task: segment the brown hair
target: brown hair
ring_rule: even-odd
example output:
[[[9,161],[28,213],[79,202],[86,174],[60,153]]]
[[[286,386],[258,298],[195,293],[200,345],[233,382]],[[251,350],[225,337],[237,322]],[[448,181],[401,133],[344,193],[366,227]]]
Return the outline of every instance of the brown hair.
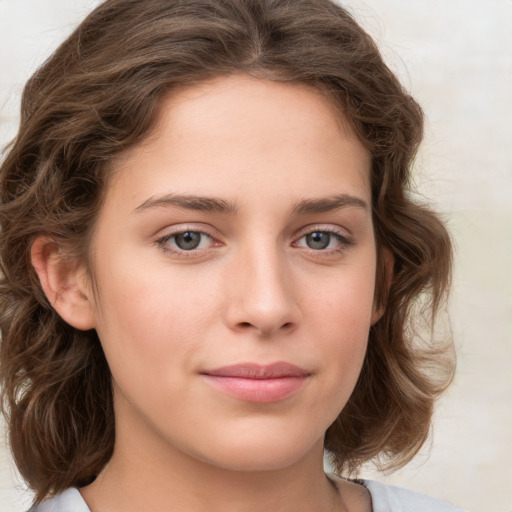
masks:
[[[402,465],[416,453],[428,435],[434,400],[450,381],[453,368],[436,345],[417,344],[412,327],[419,298],[433,320],[448,287],[451,264],[450,239],[441,221],[427,208],[412,201],[409,190],[410,168],[422,135],[422,111],[384,63],[373,41],[344,9],[327,0],[108,0],[93,11],[27,83],[22,99],[21,128],[2,164],[0,188],[1,263],[0,302],[1,357],[0,382],[14,460],[39,502],[48,495],[89,482],[109,462],[115,438],[110,373],[95,331],[79,331],[66,324],[49,305],[30,261],[31,244],[41,233],[52,237],[72,257],[87,259],[88,244],[107,184],[109,161],[143,139],[153,127],[162,98],[176,88],[239,72],[266,79],[309,84],[330,96],[341,108],[372,157],[373,216],[379,256],[376,290],[377,304],[387,304],[383,317],[371,329],[364,367],[349,402],[327,432],[325,445],[339,471],[355,471],[363,462],[382,456],[391,464]],[[395,263],[392,282],[388,284],[382,254],[384,247],[394,255]]]

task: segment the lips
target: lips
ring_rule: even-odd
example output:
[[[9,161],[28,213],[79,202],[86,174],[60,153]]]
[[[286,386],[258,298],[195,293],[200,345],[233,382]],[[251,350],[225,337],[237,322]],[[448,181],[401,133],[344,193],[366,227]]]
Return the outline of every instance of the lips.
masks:
[[[299,391],[312,374],[295,365],[284,362],[278,362],[268,365],[249,363],[227,366],[201,372],[206,381],[216,389],[224,393],[244,401],[264,403],[278,402],[287,398]]]

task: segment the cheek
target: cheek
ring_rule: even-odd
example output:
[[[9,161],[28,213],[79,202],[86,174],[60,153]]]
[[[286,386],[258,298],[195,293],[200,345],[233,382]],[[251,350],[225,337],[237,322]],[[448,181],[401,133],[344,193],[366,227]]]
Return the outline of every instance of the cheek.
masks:
[[[326,380],[326,386],[322,389],[325,393],[324,399],[331,404],[335,403],[334,409],[339,413],[349,397],[355,385],[361,369],[366,351],[373,308],[374,279],[374,267],[370,265],[367,269],[357,274],[335,280],[335,284],[330,283],[323,294],[317,294],[316,299],[310,301],[309,309],[315,332],[309,333],[317,342],[317,348],[321,353],[322,367]]]
[[[142,378],[147,378],[148,373],[166,379],[171,379],[175,368],[190,365],[190,355],[198,344],[204,316],[205,302],[200,309],[197,293],[185,283],[155,277],[151,272],[140,272],[136,274],[124,273],[112,274],[101,294],[101,310],[97,330],[114,377],[129,373],[134,380],[138,374]]]
[[[339,274],[323,281],[320,286],[312,286],[316,283],[308,283],[304,296],[308,299],[307,308],[310,312],[311,318],[320,323],[330,335],[343,333],[345,337],[360,339],[361,333],[368,332],[373,311],[373,301],[375,286],[375,265],[369,264],[358,268],[342,270]]]

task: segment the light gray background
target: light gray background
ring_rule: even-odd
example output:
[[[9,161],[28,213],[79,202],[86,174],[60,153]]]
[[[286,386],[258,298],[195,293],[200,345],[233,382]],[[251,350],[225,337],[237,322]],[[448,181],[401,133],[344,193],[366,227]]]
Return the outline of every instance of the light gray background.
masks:
[[[512,0],[347,0],[344,4],[353,10],[359,20],[377,40],[388,62],[423,106],[428,118],[426,139],[417,164],[416,179],[419,188],[446,217],[456,244],[456,266],[453,292],[450,305],[451,326],[459,352],[459,368],[454,385],[441,403],[436,418],[432,443],[405,469],[389,477],[377,475],[382,479],[447,499],[474,512],[512,512],[512,378],[510,370],[512,353]],[[97,2],[93,0],[0,0],[0,145],[4,146],[16,132],[21,86],[34,70]],[[26,508],[30,497],[17,478],[5,445],[0,447],[0,511],[20,512]],[[376,477],[369,469],[364,476]]]

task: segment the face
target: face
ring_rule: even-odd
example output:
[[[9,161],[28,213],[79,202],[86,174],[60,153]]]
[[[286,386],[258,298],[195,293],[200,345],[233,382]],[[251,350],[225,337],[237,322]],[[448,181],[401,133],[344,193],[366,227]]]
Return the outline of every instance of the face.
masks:
[[[95,324],[113,375],[117,438],[180,454],[221,467],[240,470],[278,469],[295,462],[313,450],[321,452],[324,433],[346,403],[354,387],[363,362],[370,325],[378,315],[373,306],[376,254],[371,214],[369,177],[370,159],[358,139],[323,95],[302,85],[276,83],[244,77],[228,77],[178,92],[162,104],[159,121],[152,135],[117,163],[95,231],[91,254],[97,291],[88,293]]]

